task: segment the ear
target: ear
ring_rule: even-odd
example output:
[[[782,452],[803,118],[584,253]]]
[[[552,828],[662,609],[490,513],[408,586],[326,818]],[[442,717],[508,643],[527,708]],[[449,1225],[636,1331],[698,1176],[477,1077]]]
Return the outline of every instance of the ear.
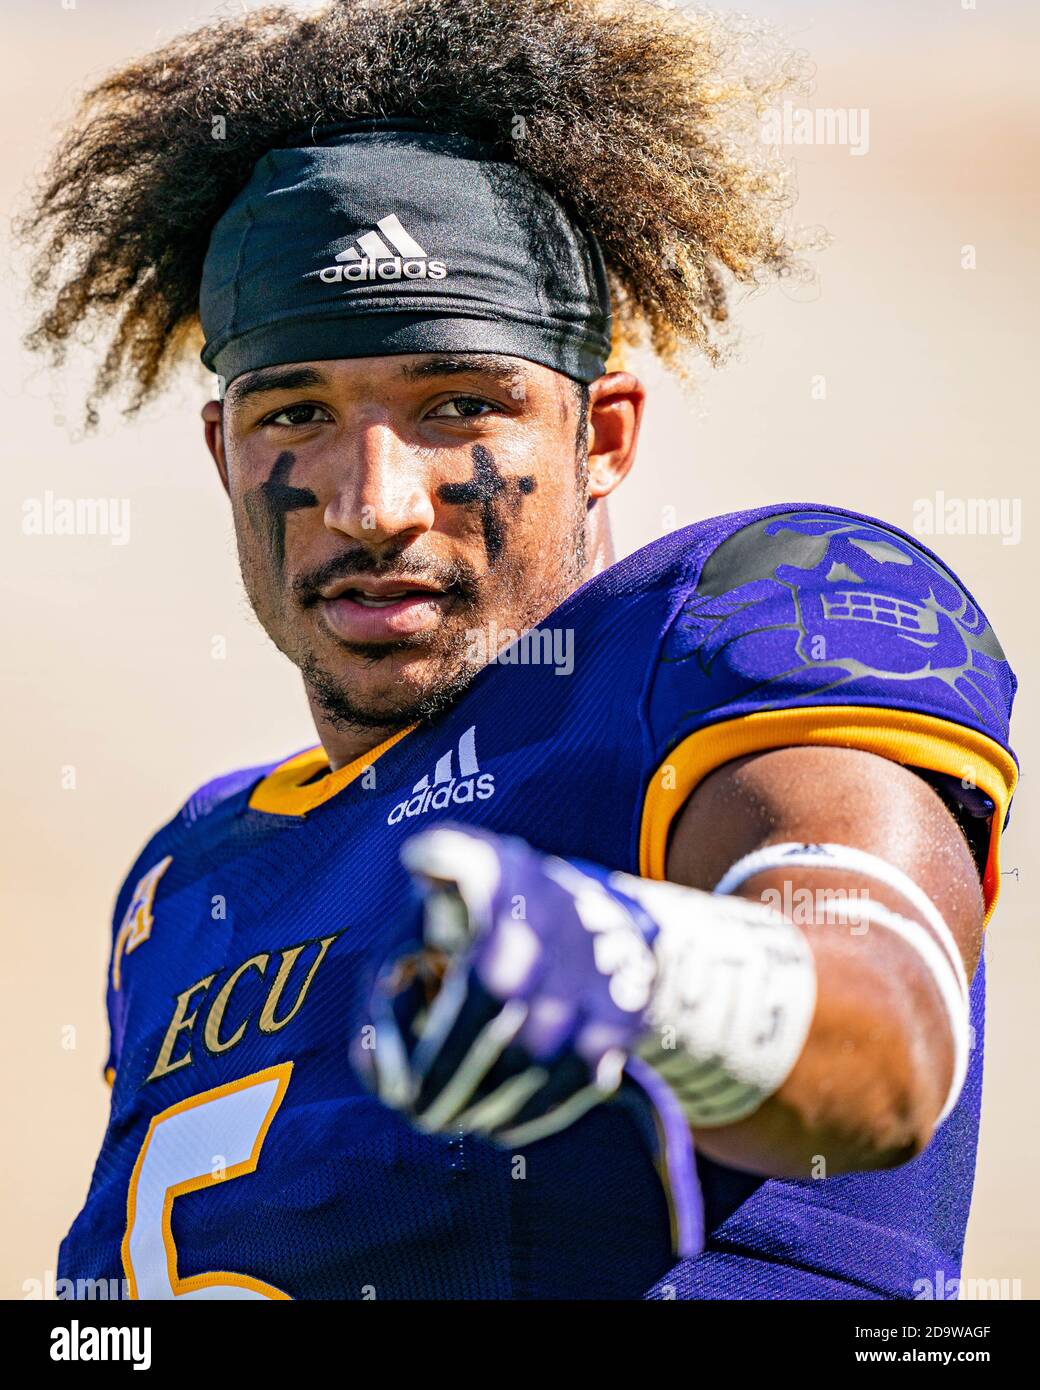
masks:
[[[600,377],[589,385],[588,485],[590,501],[608,496],[627,475],[634,461],[646,392],[638,379],[628,372],[612,372]]]
[[[204,405],[201,414],[204,425],[204,433],[206,445],[215,463],[225,492],[229,492],[229,485],[227,463],[224,447],[223,424],[223,407],[221,402],[212,399]]]

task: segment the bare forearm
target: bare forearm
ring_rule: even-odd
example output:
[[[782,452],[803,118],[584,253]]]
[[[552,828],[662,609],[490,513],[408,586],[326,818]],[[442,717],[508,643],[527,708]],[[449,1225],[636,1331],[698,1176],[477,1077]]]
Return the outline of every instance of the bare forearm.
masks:
[[[697,1146],[712,1158],[738,1168],[777,1177],[819,1178],[846,1171],[890,1167],[911,1159],[927,1145],[950,1082],[953,1048],[934,989],[925,972],[915,970],[912,955],[898,940],[884,940],[881,932],[853,936],[846,927],[819,925],[805,928],[815,958],[818,985],[816,1013],[806,1046],[786,1082],[754,1114],[732,1125],[696,1132]]]

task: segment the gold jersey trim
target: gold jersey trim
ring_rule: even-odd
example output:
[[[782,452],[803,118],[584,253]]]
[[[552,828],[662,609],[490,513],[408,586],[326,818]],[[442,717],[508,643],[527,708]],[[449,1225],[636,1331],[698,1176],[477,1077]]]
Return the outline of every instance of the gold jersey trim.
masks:
[[[785,746],[835,746],[860,749],[905,765],[967,779],[995,802],[983,883],[987,923],[1000,896],[1000,834],[1017,779],[1017,768],[1011,755],[989,736],[938,717],[903,710],[849,705],[799,708],[751,713],[704,728],[688,736],[668,754],[651,778],[645,794],[640,836],[640,873],[648,878],[664,879],[668,839],[673,822],[697,785],[723,764],[741,756]]]

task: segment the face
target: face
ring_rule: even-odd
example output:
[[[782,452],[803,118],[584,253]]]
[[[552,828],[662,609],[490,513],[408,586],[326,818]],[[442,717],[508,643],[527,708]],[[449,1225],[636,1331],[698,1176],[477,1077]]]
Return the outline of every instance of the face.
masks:
[[[587,411],[573,382],[554,371],[510,356],[419,354],[296,364],[257,370],[233,381],[222,406],[212,401],[204,411],[208,439],[231,502],[244,583],[257,616],[278,648],[301,669],[318,722],[332,728],[394,730],[438,711],[453,699],[506,637],[540,621],[585,577],[604,536],[589,519],[632,462],[642,401],[641,387],[627,374],[613,374],[591,384]]]

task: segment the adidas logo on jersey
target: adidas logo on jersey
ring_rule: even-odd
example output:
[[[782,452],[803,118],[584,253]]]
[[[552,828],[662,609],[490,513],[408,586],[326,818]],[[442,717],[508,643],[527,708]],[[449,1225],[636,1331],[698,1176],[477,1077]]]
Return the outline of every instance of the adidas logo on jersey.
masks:
[[[324,283],[375,281],[427,278],[437,280],[447,277],[447,268],[444,262],[430,259],[424,248],[406,231],[396,214],[391,214],[377,221],[374,230],[358,237],[356,244],[339,253],[335,258],[338,264],[320,269],[319,276]]]
[[[456,750],[450,750],[437,761],[432,780],[427,773],[413,787],[411,797],[398,803],[388,815],[387,824],[395,825],[404,819],[422,815],[431,810],[443,810],[451,805],[489,799],[495,792],[494,774],[481,773],[475,751],[475,726],[470,726],[459,739],[457,748],[458,776],[453,775],[453,758]]]

